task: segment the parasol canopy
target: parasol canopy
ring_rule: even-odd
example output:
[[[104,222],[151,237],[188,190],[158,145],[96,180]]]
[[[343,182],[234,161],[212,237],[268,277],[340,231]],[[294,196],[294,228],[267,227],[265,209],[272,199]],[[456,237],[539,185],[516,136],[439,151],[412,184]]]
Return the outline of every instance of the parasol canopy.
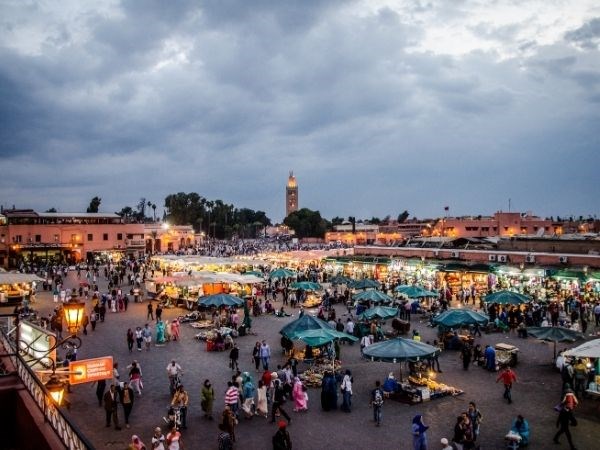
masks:
[[[367,289],[371,288],[378,289],[381,285],[378,281],[371,279],[363,279],[358,281],[354,281],[349,284],[349,288],[350,287],[354,289]]]
[[[376,303],[391,303],[395,299],[382,292],[377,290],[366,290],[352,296],[353,300],[362,301],[360,302],[366,301],[370,301]]]
[[[318,283],[306,281],[301,281],[303,282],[295,282],[290,284],[290,288],[293,289],[301,289],[307,291],[315,291],[322,290],[322,286]]]
[[[469,309],[450,309],[434,317],[432,321],[434,325],[440,325],[448,328],[452,328],[464,325],[469,325],[473,324],[486,325],[489,321],[488,317],[483,314],[477,312]]]
[[[294,271],[287,269],[281,268],[273,271],[269,274],[269,279],[273,279],[275,278],[279,279],[294,278],[296,277],[296,273]]]
[[[376,343],[368,346],[363,349],[363,357],[372,361],[396,362],[409,361],[417,361],[421,359],[431,357],[439,353],[440,349],[436,347],[420,342],[408,339],[398,337],[393,339]]]
[[[329,281],[332,284],[338,285],[343,284],[348,284],[353,282],[354,280],[351,278],[341,275],[337,275],[329,279]]]
[[[564,353],[565,356],[579,357],[582,358],[600,358],[600,339],[594,339],[583,344],[577,347],[571,349]]]
[[[225,306],[240,306],[244,304],[244,302],[241,298],[228,294],[224,294],[216,294],[203,297],[198,300],[198,304],[202,306],[214,306],[218,307]]]
[[[395,317],[398,315],[399,309],[394,307],[374,306],[376,307],[370,308],[365,311],[360,315],[359,314],[359,319],[364,320],[369,320],[377,318],[382,319],[386,319]]]
[[[302,331],[296,334],[293,340],[301,340],[307,345],[314,347],[318,347],[329,343],[337,339],[348,341],[358,341],[358,338],[343,332],[330,328],[327,329],[323,328],[321,329],[311,329]]]
[[[437,297],[438,293],[433,291],[429,291],[420,286],[412,285],[398,285],[394,291],[399,293],[409,298],[418,298],[433,297]]]
[[[561,327],[528,327],[526,332],[530,335],[540,340],[549,341],[554,343],[554,358],[556,358],[556,342],[574,342],[584,338],[583,334],[577,331]]]
[[[501,290],[490,294],[486,295],[484,299],[485,303],[512,304],[519,304],[528,303],[532,301],[531,297],[513,291],[505,290]]]
[[[295,340],[297,335],[302,332],[309,330],[317,330],[321,329],[332,330],[332,328],[326,322],[322,320],[307,314],[306,314],[291,322],[286,325],[280,330],[280,334],[281,334],[291,340]]]

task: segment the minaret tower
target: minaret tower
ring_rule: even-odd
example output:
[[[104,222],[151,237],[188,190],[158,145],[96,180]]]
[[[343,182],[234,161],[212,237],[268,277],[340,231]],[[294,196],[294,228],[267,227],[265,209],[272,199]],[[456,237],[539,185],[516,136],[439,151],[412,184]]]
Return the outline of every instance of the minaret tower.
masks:
[[[293,175],[293,171],[290,171],[286,188],[286,217],[293,212],[298,210],[298,188],[295,176]]]

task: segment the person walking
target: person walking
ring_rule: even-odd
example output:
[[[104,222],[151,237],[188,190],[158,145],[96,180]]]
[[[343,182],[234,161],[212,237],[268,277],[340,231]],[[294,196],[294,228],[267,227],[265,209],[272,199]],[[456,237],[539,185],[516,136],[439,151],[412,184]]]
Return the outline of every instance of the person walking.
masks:
[[[352,391],[352,387],[353,379],[351,375],[351,370],[347,369],[343,378],[341,386],[341,390],[343,398],[343,401],[341,406],[341,410],[347,413],[351,413],[351,400],[353,392]]]
[[[142,345],[143,339],[142,328],[138,326],[135,331],[135,337],[137,348],[137,349],[140,353],[142,350]]]
[[[413,450],[427,450],[427,435],[426,433],[429,427],[423,423],[423,417],[420,413],[413,418],[412,423],[411,429],[413,438]]]
[[[181,433],[177,429],[176,425],[173,425],[169,433],[167,434],[166,439],[167,450],[184,450],[184,447]]]
[[[111,383],[109,390],[105,393],[103,398],[104,402],[104,407],[106,415],[106,427],[111,427],[111,418],[113,423],[116,430],[121,430],[118,420],[118,396],[115,385]]]
[[[253,361],[255,365],[256,372],[258,372],[260,367],[261,359],[261,343],[257,341],[253,349],[252,356]]]
[[[572,438],[569,426],[577,426],[577,421],[573,415],[572,411],[569,407],[565,405],[561,410],[557,419],[556,426],[559,430],[557,432],[554,436],[553,441],[555,444],[559,444],[559,438],[561,434],[565,434],[567,438],[571,450],[576,450],[576,449],[572,441]]]
[[[227,383],[228,387],[225,394],[225,405],[231,410],[233,414],[237,417],[238,413],[239,401],[240,392],[238,386],[234,386],[234,382],[230,381]]]
[[[230,369],[235,371],[239,370],[239,366],[238,362],[239,356],[239,348],[236,342],[234,344],[230,352],[229,358],[230,360],[229,365]]]
[[[268,417],[268,408],[267,391],[267,387],[262,379],[258,381],[257,398],[257,405],[255,414],[263,416],[266,418]]]
[[[373,409],[373,413],[374,421],[377,427],[381,426],[382,414],[382,409],[384,393],[383,392],[380,381],[379,380],[375,382],[375,389],[372,390],[371,395],[371,399],[370,404]]]
[[[292,450],[292,444],[290,435],[287,430],[287,426],[285,421],[279,421],[278,425],[278,429],[272,439],[273,450]]]
[[[162,315],[163,309],[161,305],[159,304],[158,304],[155,310],[155,315],[157,323],[158,321],[162,320]]]
[[[236,416],[229,406],[230,405],[226,405],[224,410],[222,414],[221,424],[229,434],[231,436],[231,440],[234,442],[236,441],[235,436],[235,427],[237,420]]]
[[[511,392],[513,383],[517,383],[517,378],[515,373],[509,366],[505,366],[504,370],[500,374],[497,379],[496,382],[502,381],[505,389],[503,396],[508,402],[508,404],[512,404],[512,396]]]
[[[480,425],[482,418],[482,414],[477,408],[475,402],[471,401],[469,404],[467,412],[466,412],[470,420],[471,426],[472,427],[473,441],[476,441],[480,431]]]
[[[130,428],[129,422],[129,418],[133,407],[134,399],[134,392],[127,382],[124,382],[122,388],[118,390],[119,396],[119,400],[123,407],[126,428]]]
[[[285,402],[285,394],[281,384],[280,380],[276,379],[274,382],[274,386],[273,401],[271,415],[271,423],[275,423],[275,418],[277,411],[286,418],[289,425],[292,419],[282,407]]]
[[[150,328],[149,329],[149,324],[146,323],[144,328],[141,333],[144,343],[145,343],[146,351],[150,351],[151,344],[152,340],[152,332]]]
[[[267,344],[265,340],[263,340],[261,346],[260,351],[260,355],[262,362],[264,371],[265,370],[269,370],[269,365],[271,354],[270,346]]]
[[[129,382],[131,388],[137,390],[137,395],[142,396],[141,388],[142,390],[142,376],[141,369],[137,361],[133,361],[130,367],[129,376],[130,381]]]
[[[153,307],[152,302],[149,302],[147,306],[147,320],[154,320]]]
[[[90,314],[90,319],[89,317],[91,328],[92,326],[92,331],[95,331],[97,322],[98,315],[93,309],[92,312]]]
[[[133,348],[134,344],[134,333],[130,327],[127,331],[127,335],[126,337],[129,353],[132,353]]]
[[[182,429],[187,429],[187,420],[186,422],[187,414],[187,410],[189,402],[189,397],[187,391],[185,391],[184,386],[180,384],[177,388],[172,400],[171,405],[179,407],[181,419]]]
[[[94,382],[96,385],[96,396],[98,400],[99,407],[102,407],[102,404],[105,391],[106,387],[106,381],[107,380],[104,379]]]
[[[162,431],[160,427],[155,427],[153,435],[151,440],[152,446],[152,450],[165,450],[165,437],[162,433]]]
[[[215,396],[214,390],[209,380],[205,379],[201,392],[201,408],[204,413],[204,418],[206,419],[213,420],[213,408]]]
[[[472,355],[472,351],[471,346],[467,343],[465,343],[461,351],[461,357],[463,365],[463,370],[468,370],[471,362]]]
[[[170,328],[170,334],[173,341],[177,341],[179,340],[180,330],[180,324],[177,318],[174,318],[172,322]]]

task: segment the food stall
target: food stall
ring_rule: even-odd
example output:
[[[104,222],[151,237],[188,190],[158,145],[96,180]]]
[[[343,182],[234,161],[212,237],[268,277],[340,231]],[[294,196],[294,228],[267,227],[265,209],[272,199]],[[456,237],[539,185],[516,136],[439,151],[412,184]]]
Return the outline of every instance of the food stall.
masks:
[[[43,279],[34,274],[30,274],[7,272],[0,272],[0,306],[6,306],[20,304],[23,300],[28,299],[31,294],[35,291],[35,284],[43,281]]]
[[[502,367],[507,365],[513,367],[517,365],[518,361],[518,355],[519,349],[512,345],[504,343],[497,343],[494,348],[496,352],[496,362],[498,366]]]

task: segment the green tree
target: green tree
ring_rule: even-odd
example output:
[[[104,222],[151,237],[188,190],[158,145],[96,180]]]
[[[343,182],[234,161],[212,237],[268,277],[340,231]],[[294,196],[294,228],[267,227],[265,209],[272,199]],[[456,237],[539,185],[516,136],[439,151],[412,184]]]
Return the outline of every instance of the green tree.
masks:
[[[58,210],[54,207],[52,207],[45,211],[47,213],[56,213],[57,211]]]
[[[376,217],[372,217],[369,221],[370,224],[381,224],[382,220],[381,219]]]
[[[353,216],[349,216],[348,219],[352,226],[352,233],[355,233],[356,229],[356,218]]]
[[[87,213],[98,213],[100,204],[101,204],[101,200],[98,196],[94,196],[90,202],[90,204],[87,209]]]
[[[400,223],[404,223],[409,217],[409,212],[406,210],[403,211],[403,212],[398,215],[397,221]]]
[[[296,235],[298,238],[311,237],[323,238],[327,228],[327,221],[322,218],[319,211],[313,211],[307,208],[303,208],[290,214],[284,220],[284,224],[294,230]]]

